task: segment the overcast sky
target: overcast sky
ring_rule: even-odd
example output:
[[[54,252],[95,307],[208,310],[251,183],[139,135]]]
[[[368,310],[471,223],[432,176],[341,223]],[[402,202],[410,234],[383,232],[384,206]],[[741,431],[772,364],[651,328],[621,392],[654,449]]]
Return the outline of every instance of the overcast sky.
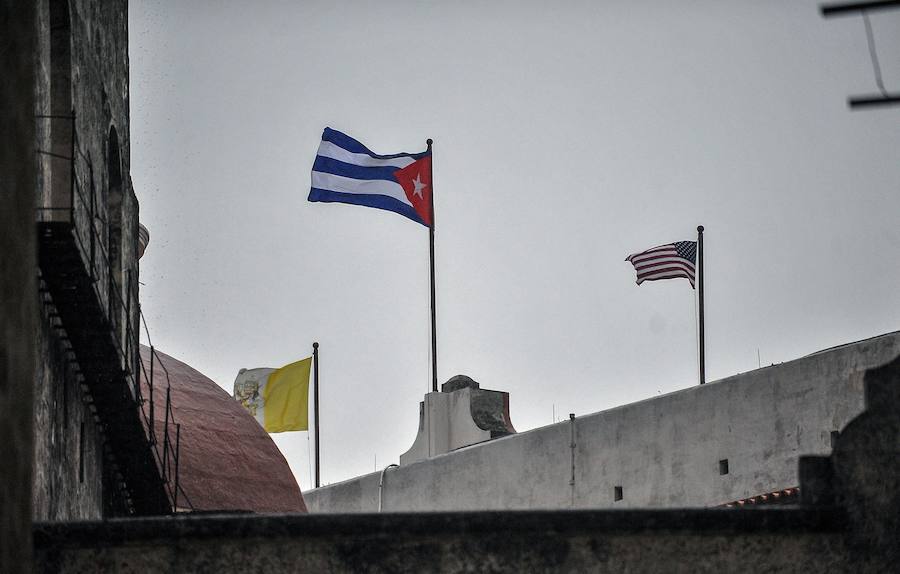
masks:
[[[876,91],[862,18],[822,19],[814,2],[686,1],[676,2],[134,2],[130,3],[131,173],[151,242],[141,264],[141,298],[155,346],[208,375],[229,392],[239,368],[276,367],[310,355],[312,340],[321,342],[322,481],[337,482],[396,462],[416,436],[419,403],[431,385],[427,229],[394,213],[350,205],[307,203],[311,168],[324,126],[347,132],[378,153],[419,152],[434,138],[439,380],[466,373],[486,388],[510,392],[512,423],[522,432],[573,413],[583,415],[697,384],[696,296],[685,279],[637,284],[627,254],[671,241],[696,239],[696,225],[705,225],[707,379],[714,380],[805,354],[900,328],[900,108],[850,112],[846,97]],[[887,85],[900,90],[900,11],[871,17]],[[304,490],[310,487],[307,432],[273,435]]]

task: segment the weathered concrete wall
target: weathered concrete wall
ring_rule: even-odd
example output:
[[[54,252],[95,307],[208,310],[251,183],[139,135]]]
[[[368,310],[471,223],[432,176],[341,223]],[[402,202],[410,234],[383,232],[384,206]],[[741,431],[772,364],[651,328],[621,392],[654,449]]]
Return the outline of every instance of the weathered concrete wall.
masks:
[[[36,323],[35,284],[35,237],[33,219],[35,203],[36,168],[33,147],[34,136],[35,74],[32,57],[36,42],[36,14],[32,5],[14,0],[0,0],[0,20],[4,26],[0,38],[0,176],[0,573],[31,572],[31,516],[30,489],[32,454],[32,436],[31,411],[35,356],[31,342]]]
[[[70,196],[72,164],[69,160],[40,155],[35,191],[38,207],[72,207],[87,266],[93,260],[97,287],[124,350],[123,363],[135,364],[138,346],[125,343],[128,325],[137,332],[137,245],[138,205],[128,176],[129,160],[127,26],[127,1],[51,0],[37,2],[36,114],[75,115],[74,171],[77,189],[73,201]],[[34,517],[43,520],[85,519],[122,512],[120,498],[111,489],[118,488],[104,457],[102,432],[82,389],[82,380],[72,366],[75,357],[67,347],[65,327],[60,323],[50,296],[40,293],[39,327],[31,339],[38,354],[34,408]],[[72,120],[58,117],[37,119],[31,147],[71,157],[72,151]],[[59,221],[70,217],[68,210],[37,212],[44,221]],[[95,241],[90,249],[92,225]]]
[[[884,363],[900,354],[900,333],[892,333],[726,379],[470,447],[385,472],[384,486],[379,494],[379,472],[303,493],[310,512],[375,512],[381,495],[384,510],[394,511],[712,506],[798,485],[797,461],[800,454],[829,454],[832,434],[863,410],[863,370]],[[728,474],[720,475],[719,461],[728,459]],[[616,500],[616,486],[622,488],[622,500]]]
[[[38,527],[35,533],[39,572],[181,573],[206,572],[226,573],[351,572],[533,573],[548,572],[741,572],[790,571],[817,572],[865,572],[868,558],[860,554],[860,563],[854,565],[836,513],[811,510],[754,509],[748,510],[666,511],[576,511],[300,516],[209,517],[82,524]],[[877,571],[877,562],[868,571]]]

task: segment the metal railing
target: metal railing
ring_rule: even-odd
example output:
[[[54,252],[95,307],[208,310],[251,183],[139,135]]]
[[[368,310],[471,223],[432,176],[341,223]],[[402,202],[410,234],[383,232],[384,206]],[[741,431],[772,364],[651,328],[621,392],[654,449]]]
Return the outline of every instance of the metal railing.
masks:
[[[148,389],[148,400],[142,402],[140,410],[150,442],[174,512],[178,511],[179,492],[184,497],[189,509],[194,508],[179,482],[179,469],[181,424],[176,422],[172,406],[171,379],[167,368],[152,344],[144,315],[140,312],[140,318],[144,326],[150,355],[149,368],[139,352],[140,367]],[[155,408],[155,380],[160,369],[165,380],[165,403],[161,441],[156,427]],[[171,430],[174,426],[174,438]]]
[[[36,119],[55,120],[69,120],[71,127],[71,156],[38,149],[37,153],[70,162],[69,206],[42,206],[37,208],[37,223],[69,223],[81,261],[89,276],[94,293],[103,310],[110,331],[121,372],[135,402],[160,475],[164,483],[173,512],[177,512],[179,492],[185,494],[179,483],[180,425],[175,419],[171,401],[171,387],[168,371],[151,344],[146,321],[136,300],[136,274],[130,269],[125,271],[127,286],[125,294],[115,276],[112,257],[96,222],[107,223],[98,209],[91,159],[79,148],[76,125],[75,111],[70,115],[36,115]],[[166,382],[166,396],[162,441],[157,435],[154,399],[155,386],[154,371],[162,367]],[[141,321],[144,326],[150,351],[149,373],[139,349],[139,333]],[[90,178],[87,194],[81,181],[78,162],[80,157]],[[149,401],[144,399],[141,384],[142,374],[149,390]],[[131,305],[134,299],[136,308]]]

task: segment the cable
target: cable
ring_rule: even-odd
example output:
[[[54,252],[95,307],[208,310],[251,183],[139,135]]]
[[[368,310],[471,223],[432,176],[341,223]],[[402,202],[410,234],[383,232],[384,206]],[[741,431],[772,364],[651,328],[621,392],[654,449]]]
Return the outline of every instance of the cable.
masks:
[[[876,85],[884,98],[890,97],[884,85],[880,65],[877,54],[872,27],[867,11],[863,11],[862,14],[865,26],[869,51],[875,75]]]

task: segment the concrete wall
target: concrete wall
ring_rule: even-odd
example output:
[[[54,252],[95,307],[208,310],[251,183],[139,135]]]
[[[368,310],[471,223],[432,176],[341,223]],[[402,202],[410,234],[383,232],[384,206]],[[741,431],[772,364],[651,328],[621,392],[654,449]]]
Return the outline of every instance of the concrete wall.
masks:
[[[127,327],[136,328],[137,314],[128,317],[118,304],[108,305],[111,292],[115,302],[131,299],[130,310],[137,311],[137,248],[138,206],[129,177],[129,131],[127,35],[127,2],[123,0],[42,0],[36,3],[37,37],[34,70],[36,82],[34,110],[37,114],[70,115],[74,108],[76,119],[75,177],[82,195],[74,203],[76,225],[85,246],[84,260],[89,261],[90,227],[92,221],[98,232],[94,252],[96,285],[106,308],[111,309],[116,337],[124,343]],[[34,453],[33,512],[36,519],[55,520],[95,518],[123,511],[112,474],[104,458],[103,433],[83,393],[81,376],[72,368],[74,356],[66,344],[65,325],[61,325],[50,297],[34,288],[31,297],[40,298],[40,310],[35,312],[38,325],[31,339],[38,355],[34,389]],[[72,206],[69,196],[72,168],[71,161],[40,154],[34,191],[38,207]],[[71,156],[71,119],[35,119],[36,132],[26,146]],[[70,217],[67,211],[37,212],[47,222]],[[138,347],[127,348],[125,362],[135,363]],[[34,212],[28,216],[29,232],[33,234]],[[130,272],[133,289],[124,284]],[[109,277],[115,277],[119,284],[111,288]]]
[[[30,487],[32,458],[31,421],[35,353],[31,343],[36,321],[35,276],[34,190],[36,178],[34,146],[35,124],[33,116],[35,72],[32,58],[35,42],[35,11],[31,5],[14,0],[0,0],[0,21],[5,25],[0,37],[0,176],[0,572],[12,574],[31,571],[31,510]]]
[[[253,572],[273,574],[301,572],[360,573],[481,573],[686,572],[792,572],[795,564],[803,564],[802,572],[876,572],[879,565],[871,556],[856,562],[833,514],[807,510],[754,509],[718,511],[582,511],[290,516],[227,516],[117,521],[104,523],[38,526],[36,533],[37,571],[57,574],[97,572],[131,574],[214,572],[218,574]]]
[[[712,506],[798,485],[797,462],[800,454],[829,454],[832,435],[863,410],[863,371],[900,356],[900,331],[814,354],[810,356],[692,388],[466,448],[386,472],[381,494],[384,511],[397,511]],[[373,512],[379,508],[379,472],[303,493],[310,512]],[[720,475],[719,460],[728,460],[728,474]],[[622,500],[615,501],[616,486],[622,487]]]

